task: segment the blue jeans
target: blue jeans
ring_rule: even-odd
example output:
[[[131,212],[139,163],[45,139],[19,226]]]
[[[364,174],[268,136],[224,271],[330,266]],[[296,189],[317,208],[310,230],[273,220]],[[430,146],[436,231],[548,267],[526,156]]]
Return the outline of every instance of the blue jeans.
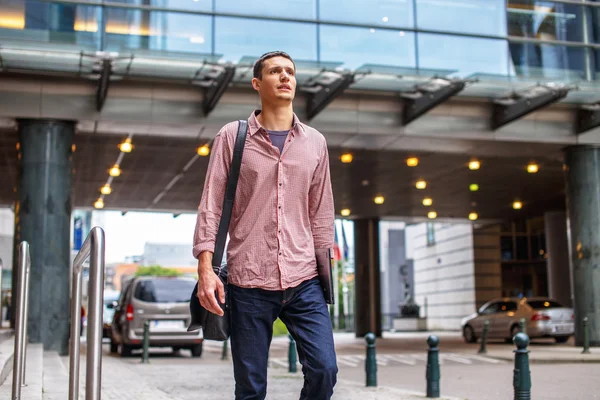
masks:
[[[230,334],[235,382],[235,400],[265,400],[267,389],[267,370],[269,349],[273,332],[273,323],[278,317],[284,322],[297,344],[298,354],[304,376],[304,385],[300,394],[300,400],[329,400],[332,396],[338,370],[337,366],[330,315],[318,279],[316,278],[304,282],[294,288],[290,288],[284,291],[268,291],[260,289],[250,289],[229,285],[231,327]]]

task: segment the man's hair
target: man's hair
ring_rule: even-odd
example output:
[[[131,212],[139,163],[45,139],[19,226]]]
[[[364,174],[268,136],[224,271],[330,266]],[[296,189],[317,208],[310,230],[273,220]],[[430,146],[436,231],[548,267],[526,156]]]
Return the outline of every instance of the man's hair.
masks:
[[[289,59],[294,65],[295,70],[295,64],[292,58],[286,53],[282,51],[273,51],[264,54],[258,58],[254,65],[253,70],[253,76],[258,79],[262,79],[262,72],[264,65],[264,61],[271,58],[278,57],[283,57]]]

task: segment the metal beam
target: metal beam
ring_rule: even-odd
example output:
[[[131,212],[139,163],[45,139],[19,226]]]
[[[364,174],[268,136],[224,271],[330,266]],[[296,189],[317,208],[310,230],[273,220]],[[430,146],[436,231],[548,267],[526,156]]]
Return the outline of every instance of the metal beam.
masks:
[[[559,86],[539,85],[525,91],[519,93],[515,92],[509,96],[504,98],[493,100],[493,109],[491,127],[493,131],[528,114],[556,102],[565,97],[571,89],[567,87]]]
[[[578,109],[576,117],[576,133],[581,134],[593,129],[600,127],[600,102],[595,104],[589,104],[583,105]]]
[[[107,95],[112,72],[112,60],[108,58],[104,58],[99,61],[99,76],[97,85],[96,90],[96,108],[99,113],[101,111],[105,102]]]
[[[416,86],[414,91],[401,93],[400,95],[404,103],[402,119],[402,124],[406,125],[423,115],[427,112],[456,95],[466,87],[467,80],[444,78],[436,77],[425,84]]]
[[[236,67],[231,64],[223,65],[210,63],[206,63],[197,73],[191,83],[205,88],[205,91],[202,106],[205,117],[214,109],[232,81],[235,75]]]
[[[355,74],[347,72],[328,71],[324,70],[316,76],[310,79],[302,86],[301,90],[308,93],[306,109],[307,118],[309,121],[327,107],[334,99],[338,97],[354,82]]]

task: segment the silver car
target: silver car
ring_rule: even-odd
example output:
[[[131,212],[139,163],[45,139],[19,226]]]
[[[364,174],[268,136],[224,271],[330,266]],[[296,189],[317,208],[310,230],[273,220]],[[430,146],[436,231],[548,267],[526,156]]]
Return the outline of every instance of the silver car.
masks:
[[[189,308],[190,296],[196,283],[194,279],[182,277],[150,276],[137,276],[125,283],[116,308],[111,326],[111,352],[116,352],[120,349],[121,356],[130,356],[132,350],[141,348],[144,330],[144,322],[149,321],[149,343],[151,347],[172,347],[174,351],[185,348],[190,349],[194,357],[201,357],[203,340],[201,330],[193,332],[186,332],[191,319]]]
[[[574,314],[573,309],[565,306],[550,298],[540,297],[530,298],[504,298],[491,300],[485,304],[475,313],[461,320],[461,326],[465,342],[474,343],[482,334],[485,321],[489,319],[488,338],[500,338],[510,341],[520,330],[520,319],[524,318],[526,322],[526,332],[530,338],[540,338],[547,337],[554,338],[557,343],[565,343],[574,333]]]

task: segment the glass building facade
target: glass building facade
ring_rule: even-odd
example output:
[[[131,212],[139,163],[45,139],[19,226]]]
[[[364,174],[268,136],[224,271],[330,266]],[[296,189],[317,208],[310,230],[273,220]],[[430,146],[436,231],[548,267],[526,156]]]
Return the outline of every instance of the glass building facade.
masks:
[[[0,0],[0,42],[50,43],[55,46],[75,46],[87,51],[104,51],[129,54],[138,52],[185,56],[210,55],[219,60],[237,63],[245,57],[254,58],[267,51],[278,49],[286,51],[297,60],[327,63],[355,71],[365,64],[393,67],[451,71],[452,76],[512,76],[528,78],[549,78],[569,81],[600,80],[600,1],[466,0],[300,0],[279,1],[259,0],[92,0],[66,1]]]

